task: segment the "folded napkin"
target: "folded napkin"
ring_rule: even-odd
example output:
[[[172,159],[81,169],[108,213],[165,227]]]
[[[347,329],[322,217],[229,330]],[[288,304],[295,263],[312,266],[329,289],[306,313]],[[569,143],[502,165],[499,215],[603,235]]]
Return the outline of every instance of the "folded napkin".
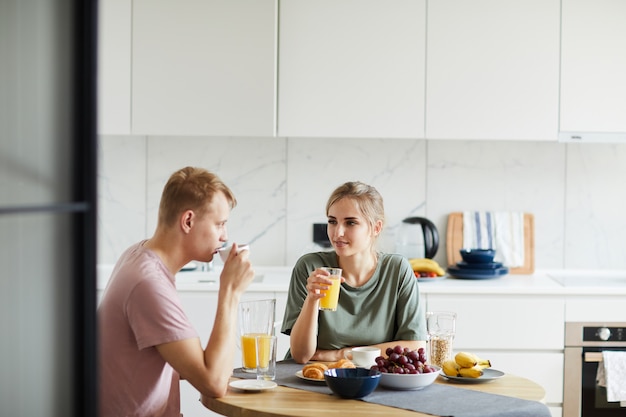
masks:
[[[524,247],[524,212],[518,212],[464,211],[463,216],[463,248],[490,249],[496,249],[495,262],[501,262],[508,267],[520,267],[524,265],[525,256]]]
[[[621,406],[626,407],[626,351],[602,351],[603,358],[598,367],[597,378],[598,385],[606,388],[608,402],[615,402],[619,401]]]

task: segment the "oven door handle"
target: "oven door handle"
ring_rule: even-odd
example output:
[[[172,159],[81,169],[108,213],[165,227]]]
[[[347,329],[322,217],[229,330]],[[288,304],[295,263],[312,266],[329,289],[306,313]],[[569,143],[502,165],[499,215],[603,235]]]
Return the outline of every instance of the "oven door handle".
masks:
[[[584,361],[587,363],[595,363],[600,362],[604,359],[603,358],[602,352],[585,352],[584,357]]]

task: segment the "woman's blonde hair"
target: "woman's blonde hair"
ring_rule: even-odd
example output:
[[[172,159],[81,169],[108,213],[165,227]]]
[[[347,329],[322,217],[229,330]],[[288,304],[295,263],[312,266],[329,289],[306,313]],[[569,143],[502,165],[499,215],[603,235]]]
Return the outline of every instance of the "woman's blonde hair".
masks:
[[[348,198],[354,201],[359,209],[366,219],[372,229],[379,220],[380,220],[384,226],[385,220],[383,198],[375,187],[357,181],[355,182],[347,182],[336,188],[328,199],[326,206],[326,215],[328,215],[330,207],[335,203],[344,198]]]
[[[208,204],[213,198],[216,193],[221,192],[225,195],[229,203],[231,209],[235,207],[237,202],[232,192],[221,180],[218,176],[202,168],[190,167],[185,167],[173,173],[164,187],[159,208],[159,223],[169,226],[175,224],[181,214],[187,210],[193,210],[199,217],[203,217],[206,213]]]

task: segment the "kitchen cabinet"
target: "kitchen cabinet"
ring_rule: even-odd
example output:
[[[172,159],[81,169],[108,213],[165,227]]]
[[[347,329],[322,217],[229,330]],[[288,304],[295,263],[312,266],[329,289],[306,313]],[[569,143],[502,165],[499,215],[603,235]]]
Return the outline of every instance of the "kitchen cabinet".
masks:
[[[282,2],[279,10],[277,0],[242,0],[235,2],[220,0],[169,2],[165,0],[107,0],[99,4],[98,121],[99,134],[392,138],[549,140],[575,132],[623,139],[626,132],[626,30],[626,3],[613,0],[562,0],[547,0],[449,0],[427,1],[331,0]]]
[[[439,0],[428,3],[428,33],[426,81],[426,138],[431,139],[501,139],[556,140],[558,131],[560,4],[559,0]]]
[[[275,107],[276,0],[242,0],[234,2],[221,0],[196,1],[192,0],[171,1],[165,0],[134,0],[132,14],[132,134],[274,136]]]
[[[291,0],[280,3],[279,40],[278,136],[299,137],[424,138],[425,17],[426,0],[393,0],[389,1],[369,0]]]
[[[562,21],[561,98],[560,131],[565,132],[591,132],[602,133],[621,132],[626,133],[626,24],[626,2],[613,0],[563,0]]]
[[[546,401],[555,415],[559,415],[563,397],[564,322],[565,300],[563,296],[535,296],[531,299],[526,295],[492,294],[427,294],[427,311],[453,311],[457,313],[457,323],[453,351],[469,351],[491,360],[494,369],[531,379],[543,386],[546,391]]]
[[[98,97],[98,134],[131,134],[131,9],[132,3],[127,0],[107,0],[98,2],[99,7],[98,44],[98,75],[97,79]]]

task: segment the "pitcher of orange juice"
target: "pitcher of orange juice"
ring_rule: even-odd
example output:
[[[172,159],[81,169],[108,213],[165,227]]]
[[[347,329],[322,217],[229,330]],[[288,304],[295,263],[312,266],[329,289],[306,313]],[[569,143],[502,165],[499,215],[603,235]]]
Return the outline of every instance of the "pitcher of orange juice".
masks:
[[[239,333],[242,355],[242,369],[246,372],[257,373],[257,337],[266,335],[269,336],[274,334],[275,310],[276,299],[267,299],[261,300],[243,301],[239,303],[238,320]]]

